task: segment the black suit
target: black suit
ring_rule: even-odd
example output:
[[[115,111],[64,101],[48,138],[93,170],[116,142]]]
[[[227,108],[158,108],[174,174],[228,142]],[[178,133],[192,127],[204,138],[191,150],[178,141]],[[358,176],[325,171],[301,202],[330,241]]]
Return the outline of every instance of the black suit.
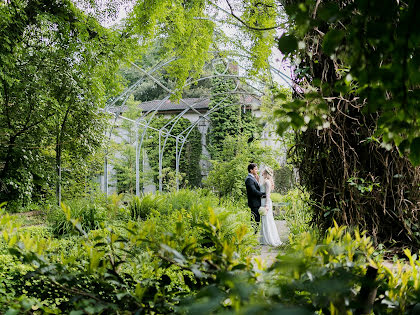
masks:
[[[257,181],[254,177],[249,174],[246,179],[245,182],[247,192],[248,202],[248,206],[250,207],[252,215],[254,216],[256,222],[259,223],[260,221],[260,216],[258,210],[261,206],[261,199],[264,194],[260,191],[260,187]]]

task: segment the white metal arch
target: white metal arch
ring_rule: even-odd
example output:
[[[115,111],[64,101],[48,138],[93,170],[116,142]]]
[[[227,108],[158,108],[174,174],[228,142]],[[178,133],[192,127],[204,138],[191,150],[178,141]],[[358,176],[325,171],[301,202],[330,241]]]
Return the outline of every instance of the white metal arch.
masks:
[[[179,187],[178,179],[180,163],[183,148],[188,139],[188,137],[197,125],[203,120],[209,120],[209,115],[214,112],[227,106],[238,105],[232,104],[221,106],[224,100],[231,94],[244,94],[255,95],[262,94],[259,89],[247,83],[253,90],[261,93],[238,92],[239,83],[237,82],[233,91],[229,92],[227,96],[216,104],[207,113],[203,114],[193,107],[197,104],[191,105],[181,99],[180,101],[184,103],[187,107],[161,128],[157,129],[150,125],[153,119],[160,108],[175,92],[170,89],[153,76],[154,72],[173,62],[177,58],[173,58],[162,63],[159,63],[147,71],[132,62],[132,65],[143,74],[135,83],[130,86],[120,95],[114,99],[105,107],[104,111],[115,115],[114,123],[119,118],[132,122],[135,126],[136,142],[135,140],[136,152],[136,195],[140,196],[140,155],[147,130],[154,130],[158,132],[159,138],[159,191],[162,191],[162,166],[164,151],[168,138],[172,137],[176,139],[176,172],[177,190]],[[129,119],[123,116],[118,111],[114,112],[116,108],[112,106],[122,99],[122,106],[124,106],[127,100],[137,86],[138,86],[144,81],[146,77],[150,79],[167,92],[169,94],[156,106],[148,111],[136,120]],[[190,110],[198,114],[198,119],[177,135],[170,134],[177,122]],[[227,74],[228,66],[226,63],[226,68],[222,72],[192,80],[187,81],[185,87],[201,81],[219,77],[223,77],[229,79],[250,79],[250,77],[237,75]],[[104,179],[105,191],[108,195],[108,164],[106,155],[105,160]],[[142,127],[142,133],[139,141],[139,128]],[[165,138],[162,146],[162,136],[165,136]],[[222,60],[220,57],[213,60]]]

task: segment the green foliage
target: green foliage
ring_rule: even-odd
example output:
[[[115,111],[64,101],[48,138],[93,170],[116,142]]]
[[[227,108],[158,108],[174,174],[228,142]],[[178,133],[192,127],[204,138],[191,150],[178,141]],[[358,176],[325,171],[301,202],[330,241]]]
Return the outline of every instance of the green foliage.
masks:
[[[226,137],[233,136],[242,135],[248,139],[259,138],[262,130],[258,124],[256,119],[249,110],[244,112],[240,103],[239,96],[236,94],[238,82],[230,78],[218,77],[212,78],[211,96],[209,106],[209,110],[214,110],[210,115],[210,128],[207,135],[209,146],[209,151],[213,159],[217,159],[223,147],[223,142]],[[223,73],[225,67],[231,66],[230,65],[218,64],[216,67],[216,71]]]
[[[285,9],[288,15],[289,27],[285,37],[291,39],[288,48],[285,41],[280,41],[283,51],[296,67],[295,78],[300,87],[294,91],[294,99],[290,100],[280,91],[273,91],[273,97],[279,99],[280,108],[275,112],[279,120],[278,131],[284,133],[291,125],[295,130],[295,145],[291,150],[290,155],[299,171],[302,186],[306,187],[316,205],[314,209],[314,222],[323,232],[336,221],[341,225],[355,225],[367,230],[378,243],[400,242],[417,248],[419,244],[418,217],[417,205],[420,199],[420,190],[411,188],[419,185],[419,171],[415,157],[418,132],[418,87],[418,78],[411,75],[419,40],[414,30],[418,21],[413,14],[418,8],[418,2],[407,3],[387,1],[351,2],[329,1],[318,2],[298,1],[285,1]]]
[[[136,147],[135,143],[137,139],[135,135],[139,136],[141,131],[140,127],[136,134],[136,124],[130,121],[122,120],[112,132],[118,139],[117,141],[113,141],[109,154],[112,160],[112,164],[115,170],[115,175],[113,179],[117,182],[117,193],[125,193],[134,194],[136,186]],[[141,116],[141,109],[138,108],[139,102],[135,101],[131,95],[130,97],[126,102],[127,109],[125,112],[125,117],[134,120]],[[143,183],[144,172],[142,172],[139,177],[141,187]]]
[[[127,221],[129,216],[129,211],[125,206],[126,201],[127,203],[127,196],[123,194],[117,194],[115,193],[108,196],[106,202],[100,203],[100,205],[105,207],[106,209],[107,215],[110,220],[118,220]]]
[[[51,227],[53,234],[57,236],[70,234],[73,230],[73,224],[67,220],[69,215],[79,221],[81,228],[87,231],[99,228],[106,219],[106,212],[105,208],[89,201],[85,199],[76,199],[67,201],[68,204],[62,204],[60,208],[56,206],[51,208],[47,215],[47,219]],[[68,215],[66,213],[68,211]]]
[[[221,77],[217,77],[212,79],[211,100],[209,104],[209,109],[211,110],[217,106],[217,110],[211,113],[210,117],[211,119],[211,125],[208,134],[209,151],[214,159],[222,148],[223,140],[228,136],[233,136],[237,134],[240,129],[241,113],[241,107],[238,96],[234,94],[236,82],[232,79],[228,79]],[[224,64],[216,65],[216,67],[222,73]]]
[[[188,185],[195,187],[200,185],[201,181],[201,172],[199,163],[202,148],[201,143],[201,135],[196,125],[189,135],[185,144],[182,150],[179,169],[182,174],[187,174],[183,177],[184,181],[180,181],[181,187]],[[151,130],[147,132],[145,143],[150,165],[154,172],[155,182],[158,182],[159,158],[159,131]],[[185,118],[181,118],[174,124],[174,122],[169,123],[173,117],[169,119],[160,116],[154,117],[151,126],[157,129],[161,128],[168,124],[165,129],[169,130],[173,126],[171,134],[177,136],[192,124]],[[162,169],[168,168],[174,170],[176,167],[176,161],[175,157],[176,149],[176,139],[172,137],[168,137],[163,154]],[[169,185],[173,183],[174,175],[166,171],[166,178],[161,179],[167,183],[167,190],[173,189],[175,185]],[[165,135],[161,135],[161,146],[165,140]],[[178,150],[180,149],[181,141],[178,144]]]
[[[217,201],[214,196],[206,195],[205,191],[183,191],[178,195],[172,192],[168,197],[169,202],[174,202],[173,207],[168,203],[172,211],[166,214],[155,211],[146,221],[138,223],[132,221],[125,224],[123,229],[113,229],[110,225],[103,229],[87,232],[83,230],[77,219],[72,219],[70,209],[64,206],[66,216],[77,229],[82,232],[83,236],[51,241],[40,235],[28,235],[17,229],[9,216],[2,216],[2,234],[10,249],[11,257],[30,270],[18,277],[21,282],[13,280],[8,283],[15,289],[24,280],[31,289],[27,292],[27,299],[33,302],[31,306],[38,303],[31,300],[36,298],[52,311],[68,313],[74,311],[95,312],[135,311],[165,313],[172,312],[179,299],[192,292],[203,283],[214,282],[213,276],[219,272],[213,267],[195,264],[199,269],[177,264],[173,261],[186,261],[181,255],[197,255],[195,259],[206,260],[210,258],[214,267],[227,259],[238,265],[239,256],[233,255],[236,249],[242,258],[249,254],[255,243],[255,237],[250,224],[249,213],[235,208],[224,208],[216,209],[217,216],[208,206]],[[4,307],[12,309],[16,304],[12,303],[23,291],[11,291],[15,295],[8,295]],[[17,269],[14,265],[8,264],[13,269]],[[187,200],[192,198],[193,202]]]
[[[182,88],[188,77],[198,78],[203,68],[205,61],[209,59],[210,55],[208,52],[212,38],[214,26],[213,22],[206,19],[205,2],[201,0],[189,2],[186,6],[182,3],[165,0],[156,2],[138,1],[134,7],[127,26],[127,30],[131,33],[141,34],[144,45],[148,45],[157,38],[163,38],[162,43],[165,52],[170,56],[175,56],[176,58],[167,69],[168,73],[175,79],[177,92],[176,97],[180,97]]]
[[[309,1],[287,1],[285,7],[291,26],[288,32],[278,40],[279,47],[286,55],[291,57],[299,64],[297,60],[304,61],[298,67],[300,77],[309,79],[312,93],[307,93],[302,100],[294,100],[285,107],[286,113],[291,119],[292,124],[297,130],[305,125],[313,126],[322,125],[322,121],[314,120],[311,114],[312,108],[323,111],[327,109],[325,100],[334,101],[333,97],[341,93],[347,101],[356,96],[365,101],[362,106],[364,113],[379,113],[375,136],[386,144],[393,143],[398,146],[400,151],[406,153],[414,165],[418,165],[419,125],[418,97],[420,77],[417,73],[419,65],[418,50],[420,39],[415,32],[420,23],[415,13],[420,9],[417,1],[403,2],[388,1],[352,2],[347,3],[331,0],[320,4]],[[327,64],[338,66],[326,77],[321,77],[317,70]],[[304,117],[310,118],[310,124],[304,122]],[[321,50],[312,50],[316,46]]]
[[[336,226],[327,232],[326,236],[321,240],[314,234],[306,232],[284,253],[278,255],[273,265],[254,273],[245,267],[233,276],[228,273],[223,274],[216,285],[202,288],[198,294],[190,298],[183,306],[182,311],[206,312],[211,309],[215,313],[223,313],[227,311],[238,313],[248,313],[271,314],[275,312],[289,314],[312,314],[316,313],[335,314],[358,313],[365,309],[367,297],[362,288],[369,288],[380,286],[371,306],[374,314],[410,314],[416,306],[419,292],[415,266],[419,264],[418,259],[406,251],[410,264],[414,268],[400,268],[394,273],[382,264],[380,258],[374,261],[370,258],[374,250],[371,240],[367,236],[356,231],[351,233],[343,227]],[[369,279],[367,272],[369,265],[379,269],[376,280]],[[224,289],[224,285],[229,286],[228,290]]]
[[[65,167],[63,160],[70,161],[67,166],[71,169],[78,169],[101,143],[104,122],[97,109],[103,105],[108,94],[113,94],[118,87],[114,75],[117,69],[119,59],[124,56],[127,42],[115,31],[105,29],[92,17],[85,14],[70,1],[51,2],[48,6],[41,2],[29,2],[17,0],[3,3],[0,7],[0,28],[3,30],[0,35],[0,57],[2,61],[0,67],[0,125],[4,126],[1,136],[0,160],[2,165],[0,173],[0,199],[14,201],[8,205],[14,207],[25,205],[34,197],[35,201],[49,197],[51,188],[55,183],[60,186],[60,179],[56,177],[57,166]]]
[[[183,209],[188,210],[192,210],[195,206],[199,205],[205,208],[203,209],[213,207],[218,204],[218,199],[214,195],[207,191],[202,189],[194,190],[183,189],[176,192],[172,192],[168,194],[165,194],[167,204],[170,205],[172,210],[179,210]]]
[[[420,260],[405,249],[406,262],[398,261],[392,270],[385,265],[380,255],[376,255],[371,239],[365,234],[335,225],[320,239],[316,233],[305,232],[294,238],[290,246],[276,256],[273,264],[267,268],[259,258],[249,259],[256,241],[247,211],[228,204],[212,209],[198,202],[187,210],[183,209],[187,197],[213,198],[204,191],[183,191],[179,196],[172,194],[168,198],[178,204],[177,209],[165,214],[157,212],[142,222],[128,222],[123,229],[114,229],[110,226],[68,239],[52,240],[39,233],[30,235],[17,227],[12,217],[6,214],[1,217],[2,241],[9,247],[9,254],[0,256],[4,263],[0,268],[0,291],[1,311],[22,312],[27,309],[58,313],[82,312],[105,313],[129,312],[158,313],[256,313],[260,314],[294,312],[301,314],[325,313],[332,314],[359,313],[368,298],[363,288],[377,288],[377,294],[373,296],[371,307],[374,314],[410,314],[414,311],[420,294],[418,276]],[[374,279],[367,276],[368,269],[377,268],[377,274]],[[77,229],[83,232],[77,221],[68,216]]]
[[[163,45],[165,39],[155,38],[147,50],[136,57],[141,59],[135,62],[139,67],[146,70],[154,67],[167,57],[168,52]],[[164,99],[169,93],[163,88],[150,79],[145,79],[131,91],[135,101],[139,101],[143,102]],[[184,87],[182,91],[182,98],[197,98],[210,94],[210,90],[211,80],[202,80],[191,85]],[[132,85],[142,78],[144,74],[135,67],[125,67],[120,70],[121,74],[127,82],[128,86]],[[173,90],[176,88],[174,78],[169,76],[164,67],[156,70],[151,74],[168,89]],[[200,77],[209,75],[205,69]]]
[[[114,159],[112,165],[115,169],[116,187],[118,193],[125,193],[134,194],[136,187],[136,162],[135,158],[136,154],[136,149],[133,143],[130,143],[119,146],[122,148],[116,152],[120,157]],[[143,179],[143,174],[140,174],[139,180]],[[139,184],[142,185],[142,183]]]
[[[156,212],[162,215],[167,215],[174,211],[185,210],[194,212],[197,207],[199,212],[203,209],[207,209],[213,207],[218,204],[218,200],[213,195],[208,193],[204,190],[194,190],[182,189],[163,194],[146,194],[140,197],[133,196],[128,206],[129,207],[132,219],[138,220],[139,219],[145,220],[150,215],[154,216]],[[200,217],[195,220],[204,219]]]
[[[131,214],[131,218],[135,220],[142,219],[142,220],[146,219],[149,214],[151,214],[152,210],[157,210],[157,211],[161,210],[164,206],[164,198],[158,194],[155,195],[150,193],[141,197],[141,198],[137,196],[133,196],[128,206]]]
[[[273,168],[277,168],[277,163],[275,159],[275,152],[269,147],[260,145],[259,141],[253,141],[248,144],[247,137],[235,137],[227,136],[222,144],[222,150],[218,156],[218,160],[212,161],[212,169],[209,173],[204,183],[206,188],[207,187],[216,192],[221,197],[226,197],[234,201],[242,200],[246,195],[244,181],[248,173],[247,166],[252,162],[259,164],[269,165]]]
[[[309,194],[305,191],[300,188],[294,188],[293,190],[289,190],[286,194],[282,195],[278,194],[272,194],[272,199],[273,203],[277,203],[280,208],[280,212],[276,219],[282,220],[286,220],[288,226],[292,235],[297,236],[309,230],[311,218],[312,218],[312,210],[310,204]]]

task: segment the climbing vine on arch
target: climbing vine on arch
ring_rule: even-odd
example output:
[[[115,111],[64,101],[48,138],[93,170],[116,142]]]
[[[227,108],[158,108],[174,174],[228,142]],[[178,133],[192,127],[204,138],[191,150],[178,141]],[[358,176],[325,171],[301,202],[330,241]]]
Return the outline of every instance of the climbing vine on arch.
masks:
[[[208,136],[209,151],[213,159],[217,159],[223,148],[223,143],[226,137],[241,135],[251,140],[260,137],[262,131],[262,127],[258,123],[257,119],[252,114],[250,108],[245,108],[241,105],[239,94],[236,92],[240,90],[235,79],[223,77],[213,77],[212,82],[209,110],[216,108],[210,115],[210,126]],[[216,73],[224,73],[225,64],[219,64],[215,66]],[[234,72],[229,69],[228,74]]]
[[[197,127],[195,126],[189,135],[185,144],[182,150],[180,162],[180,173],[184,174],[181,181],[181,186],[192,186],[196,187],[201,185],[201,171],[199,163],[202,149],[201,144],[201,135]],[[159,167],[159,133],[155,130],[149,130],[146,135],[145,147],[150,165],[154,173],[154,182],[158,183]],[[173,137],[168,137],[163,156],[162,169],[168,169],[175,170],[176,166],[176,139]],[[171,132],[172,135],[177,136],[192,124],[187,118],[180,118],[175,125]],[[163,116],[157,116],[152,119],[151,126],[157,129],[164,127],[173,117],[167,118]],[[161,138],[161,145],[163,146],[165,137],[164,134]],[[167,128],[169,130],[172,124],[169,124]],[[179,142],[180,147],[181,142]]]

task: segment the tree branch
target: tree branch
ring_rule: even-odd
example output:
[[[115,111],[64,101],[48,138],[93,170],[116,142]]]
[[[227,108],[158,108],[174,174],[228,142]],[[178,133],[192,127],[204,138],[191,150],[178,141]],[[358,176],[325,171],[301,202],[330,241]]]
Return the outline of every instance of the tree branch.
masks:
[[[230,10],[230,14],[242,24],[246,27],[252,30],[259,31],[263,31],[272,30],[280,27],[282,25],[277,25],[270,27],[258,28],[260,27],[254,27],[248,24],[235,14],[231,5],[228,0],[226,0],[227,5],[228,5]],[[229,13],[218,6],[216,5],[218,8],[226,12],[227,13]]]

